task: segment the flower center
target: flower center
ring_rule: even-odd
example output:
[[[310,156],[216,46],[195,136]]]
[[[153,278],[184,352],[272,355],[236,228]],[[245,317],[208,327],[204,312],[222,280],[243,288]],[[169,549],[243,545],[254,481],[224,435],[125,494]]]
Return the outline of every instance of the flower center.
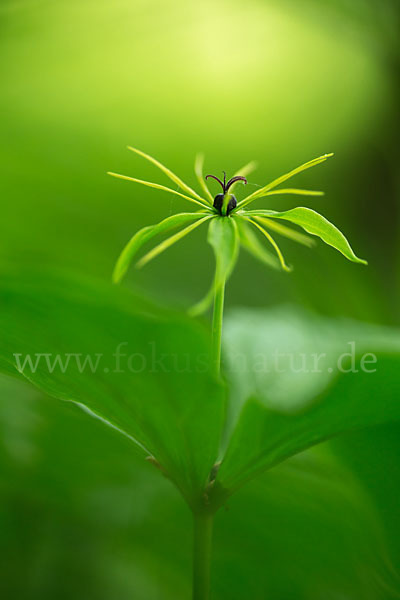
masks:
[[[214,208],[219,212],[221,216],[228,216],[231,211],[237,206],[237,202],[234,195],[228,193],[229,188],[237,181],[242,181],[247,184],[246,178],[242,176],[235,176],[231,178],[227,183],[226,180],[226,173],[224,170],[224,178],[223,182],[217,177],[213,175],[207,175],[204,179],[212,178],[216,180],[222,187],[223,193],[217,194],[214,199]]]

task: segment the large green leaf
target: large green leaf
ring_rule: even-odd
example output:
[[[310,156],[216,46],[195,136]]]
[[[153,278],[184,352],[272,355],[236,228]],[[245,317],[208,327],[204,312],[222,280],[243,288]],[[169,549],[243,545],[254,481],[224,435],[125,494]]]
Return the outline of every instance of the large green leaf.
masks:
[[[227,449],[224,453],[215,488],[217,496],[222,499],[245,482],[280,461],[326,439],[347,431],[393,420],[400,420],[400,333],[396,330],[349,321],[331,320],[282,309],[269,312],[237,311],[226,319],[224,344],[225,368],[231,389],[226,436]]]
[[[330,222],[324,217],[315,211],[304,207],[298,207],[284,212],[264,211],[250,211],[249,214],[261,219],[265,216],[269,219],[274,218],[286,220],[300,226],[307,232],[320,238],[327,244],[335,248],[351,261],[362,264],[367,264],[367,261],[359,258],[355,255],[348,241],[342,233]]]
[[[183,509],[175,489],[131,453],[129,440],[81,413],[68,403],[55,402],[30,386],[0,376],[0,526],[0,551],[2,566],[1,590],[6,598],[31,598],[33,591],[45,600],[58,596],[62,581],[64,598],[80,598],[83,588],[87,597],[105,600],[138,598],[171,600],[190,597],[190,515]],[[229,511],[220,511],[216,519],[213,576],[213,599],[218,600],[237,600],[261,598],[311,600],[332,597],[332,591],[349,600],[388,600],[393,597],[381,586],[391,584],[390,574],[385,572],[385,562],[396,560],[383,540],[379,520],[357,480],[330,452],[326,444],[291,459],[257,479],[229,501]],[[396,457],[395,453],[385,457],[380,468],[385,471],[391,458],[392,492],[383,509],[392,503],[396,512]],[[383,431],[379,447],[379,458],[384,451],[385,439]],[[354,443],[351,454],[358,454]]]
[[[208,367],[209,345],[207,336],[190,320],[161,312],[137,300],[129,293],[115,286],[74,280],[32,276],[23,278],[11,275],[2,277],[0,296],[0,367],[8,372],[12,366],[43,391],[57,398],[77,403],[136,442],[139,451],[158,463],[167,476],[172,479],[190,503],[198,501],[216,457],[224,413],[223,389],[212,377]]]
[[[398,597],[399,577],[394,573],[382,525],[367,495],[351,472],[331,454],[329,446],[325,444],[294,457],[255,480],[229,501],[229,510],[220,512],[218,519],[218,537],[231,551],[217,558],[218,579],[215,584],[221,591],[221,598],[225,598],[222,581],[230,581],[229,599],[258,598],[317,600],[324,598],[340,598],[374,600],[391,600]]]

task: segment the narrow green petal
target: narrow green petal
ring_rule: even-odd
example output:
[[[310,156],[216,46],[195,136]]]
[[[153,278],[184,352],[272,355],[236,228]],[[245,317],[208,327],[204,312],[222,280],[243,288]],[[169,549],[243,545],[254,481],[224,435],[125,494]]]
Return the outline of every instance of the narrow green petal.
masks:
[[[273,237],[258,223],[252,219],[247,220],[256,227],[268,240],[274,248],[276,252],[281,265],[283,270],[289,272],[292,270],[285,262],[284,258],[280,249],[278,245],[275,241]]]
[[[204,160],[204,154],[200,153],[196,155],[194,167],[195,173],[199,183],[204,192],[209,200],[211,205],[213,205],[214,200],[212,195],[208,187],[204,178],[203,170]]]
[[[251,161],[235,172],[233,176],[243,176],[245,177],[256,170],[259,164],[255,161]]]
[[[289,172],[281,176],[262,188],[254,192],[242,201],[238,203],[238,207],[243,207],[247,205],[254,200],[263,196],[272,189],[285,181],[295,175],[307,169],[317,165],[323,162],[333,155],[333,152],[316,158],[303,164]]]
[[[176,191],[163,185],[138,179],[120,174],[112,172],[108,172],[107,174],[119,179],[130,181],[137,183],[174,194],[200,206],[209,208],[209,204],[205,200],[201,201],[201,202],[193,198]]]
[[[239,234],[241,246],[255,258],[270,267],[276,269],[280,269],[280,264],[275,255],[269,252],[259,240],[255,232],[250,227],[244,218],[238,218],[237,221],[239,230]]]
[[[204,203],[205,199],[198,195],[197,192],[185,183],[176,175],[169,169],[161,163],[154,158],[138,149],[128,146],[129,150],[139,155],[155,165],[168,177],[176,184],[192,196],[200,200]]]
[[[127,270],[132,260],[136,254],[144,244],[155,236],[166,232],[188,222],[201,219],[202,213],[179,213],[169,217],[154,225],[145,227],[138,231],[131,239],[120,254],[113,272],[112,278],[114,283],[120,282]]]
[[[308,247],[312,247],[316,244],[315,240],[307,235],[303,234],[284,225],[276,222],[259,214],[258,211],[249,211],[248,214],[255,217],[258,217],[258,220],[268,228],[280,234],[285,237]]]
[[[209,219],[213,218],[213,215],[207,215],[188,226],[165,240],[154,248],[139,260],[136,265],[139,269],[157,256],[163,252],[172,245],[177,242],[203,223]]]
[[[285,189],[274,190],[267,192],[264,196],[287,194],[303,195],[312,196],[323,196],[325,192],[321,191],[307,190],[293,188],[289,188]]]
[[[365,260],[358,258],[354,253],[348,241],[342,233],[331,223],[324,217],[315,211],[304,207],[298,207],[292,210],[281,212],[270,212],[267,218],[285,219],[302,227],[306,232],[319,237],[327,244],[333,247],[343,254],[350,261],[362,264],[369,264]]]

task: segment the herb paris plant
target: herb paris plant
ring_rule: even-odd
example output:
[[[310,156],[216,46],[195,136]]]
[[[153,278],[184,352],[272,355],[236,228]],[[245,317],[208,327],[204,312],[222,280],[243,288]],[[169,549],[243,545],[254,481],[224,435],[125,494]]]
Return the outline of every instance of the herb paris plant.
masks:
[[[248,210],[248,206],[254,201],[268,196],[282,194],[320,196],[324,192],[292,188],[274,189],[293,176],[323,162],[334,154],[326,154],[307,162],[267,184],[238,202],[231,191],[238,182],[247,183],[245,176],[254,170],[256,164],[252,162],[242,168],[226,183],[226,173],[223,184],[215,175],[207,175],[206,179],[211,177],[219,182],[223,191],[213,199],[203,176],[203,155],[197,155],[195,162],[195,173],[205,196],[201,196],[164,165],[146,153],[129,146],[130,150],[150,161],[186,193],[181,193],[166,186],[111,172],[110,175],[177,195],[196,205],[201,206],[201,210],[175,214],[154,225],[143,228],[135,234],[122,251],[114,270],[113,282],[120,282],[132,261],[143,245],[158,235],[168,233],[179,227],[184,227],[154,247],[135,264],[140,268],[205,222],[209,222],[208,239],[216,256],[216,269],[212,286],[204,299],[193,307],[190,312],[194,315],[204,312],[214,300],[213,332],[215,372],[219,374],[223,307],[225,284],[235,266],[241,246],[268,266],[290,271],[281,251],[271,232],[277,233],[306,246],[313,246],[314,238],[289,228],[279,221],[288,221],[303,228],[307,233],[320,238],[327,244],[335,248],[351,261],[362,264],[368,264],[356,256],[344,235],[323,216],[308,208],[300,207],[281,212],[264,209]],[[256,232],[261,233],[275,252],[274,256],[258,239]]]
[[[254,170],[255,162],[242,167],[227,183],[225,171],[223,182],[214,175],[203,176],[203,156],[197,155],[195,162],[195,173],[203,193],[201,196],[165,166],[152,157],[137,149],[129,147],[129,149],[154,164],[183,191],[179,192],[163,185],[111,172],[110,175],[177,195],[200,207],[197,211],[175,214],[154,225],[143,228],[134,235],[122,252],[114,269],[113,280],[117,283],[124,277],[130,264],[144,244],[161,234],[169,233],[176,228],[183,227],[147,252],[136,264],[140,268],[205,222],[209,224],[208,240],[214,250],[216,265],[212,286],[204,299],[191,309],[191,315],[203,313],[214,300],[212,327],[213,365],[216,376],[220,375],[222,327],[224,304],[225,284],[235,266],[240,246],[268,266],[290,271],[281,251],[272,234],[277,233],[307,246],[313,246],[313,239],[308,234],[318,237],[355,263],[368,264],[356,256],[346,238],[333,224],[312,209],[300,207],[281,212],[264,209],[249,210],[248,206],[256,200],[272,195],[285,194],[319,196],[324,192],[290,188],[276,188],[294,175],[323,162],[333,154],[326,154],[308,162],[279,177],[238,202],[232,192],[237,183],[247,184],[246,176]],[[209,597],[210,563],[213,516],[220,502],[216,493],[217,500],[213,508],[206,501],[204,507],[194,514],[194,542],[193,599],[205,600]],[[211,177],[221,185],[222,192],[213,197],[205,181]],[[301,227],[307,234],[290,229],[280,221],[287,221]],[[276,254],[272,253],[259,241],[258,233],[262,235],[272,247]],[[214,484],[218,467],[210,477],[210,490]]]
[[[133,259],[144,244],[160,234],[167,233],[180,226],[186,226],[156,246],[136,263],[140,268],[205,222],[209,222],[209,241],[215,250],[217,262],[216,277],[212,288],[212,292],[229,276],[236,263],[239,245],[269,266],[281,268],[286,271],[291,271],[270,231],[275,232],[307,246],[313,246],[313,239],[308,236],[292,230],[278,221],[284,220],[300,226],[309,234],[316,236],[339,251],[351,261],[363,264],[368,264],[355,255],[344,235],[331,223],[315,211],[304,207],[298,207],[291,210],[280,212],[264,209],[250,210],[246,208],[254,201],[267,196],[282,194],[321,196],[324,192],[291,188],[274,189],[279,185],[295,175],[323,162],[334,154],[326,154],[303,164],[254,192],[238,202],[231,192],[238,182],[248,183],[245,177],[255,169],[255,162],[250,163],[238,171],[226,184],[213,175],[206,175],[217,180],[224,191],[213,199],[203,176],[203,156],[197,155],[195,163],[195,173],[205,196],[201,196],[171,171],[154,158],[135,148],[127,147],[132,151],[148,160],[155,165],[187,194],[182,193],[162,185],[115,173],[108,172],[114,177],[134,182],[180,196],[202,208],[196,212],[175,214],[154,225],[143,228],[134,235],[122,252],[117,262],[113,275],[114,282],[120,282]],[[276,257],[262,246],[250,226],[262,233],[276,252]],[[201,302],[195,312],[203,312],[210,302]]]

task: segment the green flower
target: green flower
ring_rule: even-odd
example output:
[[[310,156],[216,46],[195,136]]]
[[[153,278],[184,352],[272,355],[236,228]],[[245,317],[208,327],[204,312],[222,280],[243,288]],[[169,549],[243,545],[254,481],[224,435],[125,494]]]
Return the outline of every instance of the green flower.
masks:
[[[179,196],[196,205],[198,209],[194,212],[177,213],[154,225],[143,228],[134,235],[122,252],[114,269],[113,278],[114,282],[120,282],[131,263],[143,245],[157,236],[179,230],[154,247],[137,261],[136,266],[142,267],[165,250],[203,224],[208,223],[208,240],[214,249],[216,260],[216,269],[213,283],[206,297],[191,310],[191,314],[198,314],[206,310],[212,302],[217,290],[224,286],[234,267],[241,247],[270,267],[291,271],[279,247],[272,234],[279,234],[307,246],[313,246],[314,240],[308,234],[319,237],[327,244],[335,248],[351,261],[363,264],[368,264],[355,255],[347,239],[333,224],[312,209],[300,207],[281,212],[264,209],[248,210],[249,205],[254,201],[271,195],[286,194],[316,196],[323,195],[323,192],[291,188],[274,189],[293,176],[307,169],[323,162],[334,154],[325,154],[306,163],[279,177],[270,183],[258,189],[238,202],[232,192],[238,183],[247,184],[246,176],[253,171],[256,165],[252,162],[242,168],[227,183],[225,173],[223,182],[213,175],[203,176],[203,156],[197,155],[195,163],[195,173],[202,191],[201,196],[166,167],[150,156],[135,148],[128,148],[154,164],[182,190],[180,192],[162,185],[111,172],[109,174],[115,177],[158,189]],[[222,188],[222,192],[213,197],[205,180],[210,177],[218,181]],[[301,227],[306,234],[288,227],[281,221],[287,221]],[[275,252],[268,249],[257,234],[261,234]]]

